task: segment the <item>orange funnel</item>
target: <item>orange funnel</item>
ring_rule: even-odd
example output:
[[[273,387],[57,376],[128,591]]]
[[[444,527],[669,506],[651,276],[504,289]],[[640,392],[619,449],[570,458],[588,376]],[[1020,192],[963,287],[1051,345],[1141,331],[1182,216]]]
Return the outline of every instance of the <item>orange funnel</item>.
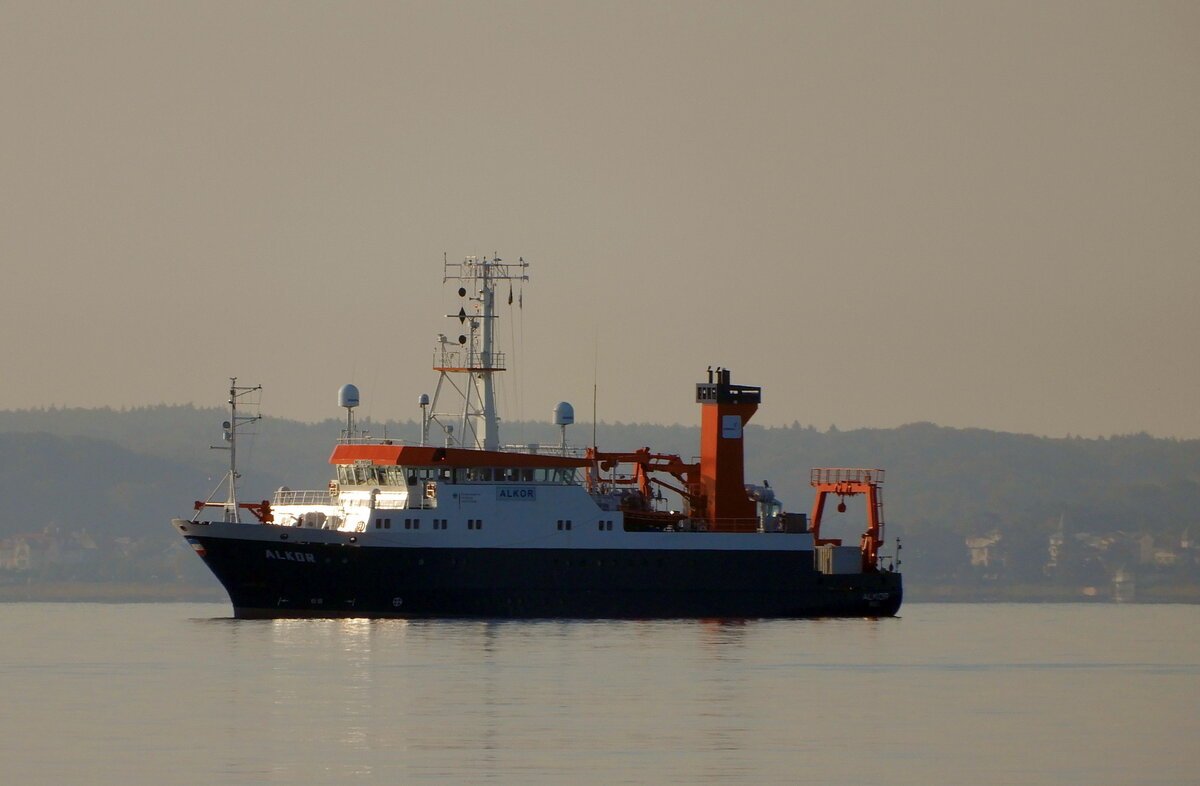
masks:
[[[709,382],[696,385],[696,401],[702,405],[700,479],[702,490],[707,500],[706,513],[710,529],[732,531],[752,529],[757,526],[756,503],[746,495],[744,476],[744,427],[754,415],[761,400],[761,388],[731,384],[729,369],[709,369]]]

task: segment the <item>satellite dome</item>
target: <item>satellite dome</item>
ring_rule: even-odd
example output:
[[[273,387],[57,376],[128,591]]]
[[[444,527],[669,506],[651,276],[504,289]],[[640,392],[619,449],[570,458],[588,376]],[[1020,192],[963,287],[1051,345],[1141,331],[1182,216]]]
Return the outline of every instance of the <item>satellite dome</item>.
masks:
[[[340,407],[347,408],[359,407],[360,399],[359,389],[353,384],[345,384],[339,389],[338,396],[338,402]]]
[[[561,426],[570,425],[574,423],[574,413],[572,405],[567,402],[559,402],[554,409],[554,424]]]

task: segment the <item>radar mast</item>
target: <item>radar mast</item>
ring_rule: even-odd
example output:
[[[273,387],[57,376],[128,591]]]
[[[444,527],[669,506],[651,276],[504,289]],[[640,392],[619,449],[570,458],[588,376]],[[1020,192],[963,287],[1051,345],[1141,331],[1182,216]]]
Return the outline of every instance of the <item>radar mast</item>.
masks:
[[[447,445],[453,440],[452,424],[458,424],[458,445],[466,447],[499,450],[499,440],[493,374],[505,370],[505,353],[495,350],[496,290],[497,281],[528,281],[527,264],[522,258],[516,263],[505,263],[500,258],[472,257],[456,263],[444,262],[443,283],[454,281],[459,283],[458,294],[462,302],[458,313],[445,315],[460,322],[457,338],[448,338],[442,333],[435,348],[433,369],[440,373],[430,408],[429,420],[440,424],[447,435]],[[462,407],[456,410],[442,407],[441,394],[447,385],[462,397]],[[454,379],[465,375],[466,381],[461,385]],[[512,299],[510,282],[509,304]]]

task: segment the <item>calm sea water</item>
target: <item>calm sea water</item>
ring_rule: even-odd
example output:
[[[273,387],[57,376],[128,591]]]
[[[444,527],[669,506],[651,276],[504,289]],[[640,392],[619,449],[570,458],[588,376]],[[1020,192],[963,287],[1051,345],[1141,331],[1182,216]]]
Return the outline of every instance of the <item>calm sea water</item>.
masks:
[[[579,783],[1065,784],[1196,783],[1200,778],[1200,606],[909,604],[900,619],[724,622],[233,621],[225,604],[0,604],[0,772],[6,784],[450,782]]]

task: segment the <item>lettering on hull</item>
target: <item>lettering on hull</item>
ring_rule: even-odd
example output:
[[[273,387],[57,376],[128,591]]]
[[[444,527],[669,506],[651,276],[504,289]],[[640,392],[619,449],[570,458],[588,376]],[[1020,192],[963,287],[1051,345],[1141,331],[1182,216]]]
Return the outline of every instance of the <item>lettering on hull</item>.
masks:
[[[510,501],[514,500],[527,501],[536,501],[536,487],[502,487],[497,490],[496,497],[497,501]]]
[[[316,563],[315,554],[286,550],[266,549],[265,551],[266,559],[282,560],[306,563]]]

